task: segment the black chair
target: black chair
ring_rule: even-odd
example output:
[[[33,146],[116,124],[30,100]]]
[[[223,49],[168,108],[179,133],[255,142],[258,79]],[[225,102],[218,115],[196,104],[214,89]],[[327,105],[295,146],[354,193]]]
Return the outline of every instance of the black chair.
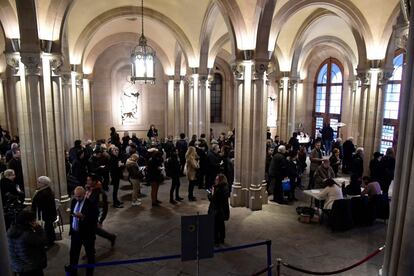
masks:
[[[352,209],[351,204],[352,204],[351,200],[343,199],[339,199],[341,200],[335,200],[332,206],[332,209],[329,215],[329,224],[333,232],[334,231],[344,231],[348,230],[352,228],[354,224],[352,216]]]
[[[353,217],[354,224],[360,226],[368,226],[372,225],[375,219],[372,215],[371,209],[369,207],[369,202],[368,197],[364,196],[360,196],[362,197],[355,197],[351,198],[352,217]]]
[[[385,221],[389,219],[390,208],[389,204],[389,200],[387,195],[375,195],[371,197],[370,204],[370,208],[374,219],[381,219]]]

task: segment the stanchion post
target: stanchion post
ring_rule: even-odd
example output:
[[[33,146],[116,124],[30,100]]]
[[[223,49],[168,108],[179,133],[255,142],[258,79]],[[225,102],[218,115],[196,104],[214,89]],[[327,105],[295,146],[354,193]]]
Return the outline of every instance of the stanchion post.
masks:
[[[272,260],[271,247],[272,243],[271,240],[269,240],[266,242],[267,250],[267,265],[268,271],[267,275],[270,276],[272,276],[272,270],[271,268],[272,264]]]
[[[67,276],[71,276],[71,268],[72,270],[71,265],[65,265],[64,269],[65,267],[65,275]]]
[[[281,262],[281,258],[278,258],[277,261],[277,276],[280,276]]]

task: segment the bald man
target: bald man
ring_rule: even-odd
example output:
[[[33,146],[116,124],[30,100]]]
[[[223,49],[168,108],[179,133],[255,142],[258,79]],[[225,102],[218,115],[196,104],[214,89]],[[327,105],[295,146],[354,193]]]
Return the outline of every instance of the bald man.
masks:
[[[98,211],[97,206],[90,201],[85,196],[85,189],[79,185],[74,191],[74,198],[72,199],[71,206],[70,228],[69,235],[71,236],[70,259],[70,265],[78,265],[81,248],[83,245],[84,247],[89,264],[95,263],[95,248],[96,230],[98,219]],[[93,269],[88,268],[85,275],[93,275]],[[73,268],[70,275],[77,275],[77,270]]]

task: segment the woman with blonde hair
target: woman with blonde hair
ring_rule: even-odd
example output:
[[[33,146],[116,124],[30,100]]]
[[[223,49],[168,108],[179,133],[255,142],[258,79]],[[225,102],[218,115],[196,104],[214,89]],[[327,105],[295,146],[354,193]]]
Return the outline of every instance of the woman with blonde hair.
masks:
[[[199,161],[198,163],[199,156],[197,155],[195,147],[191,146],[189,146],[185,156],[186,162],[185,166],[187,171],[186,174],[189,181],[188,192],[188,197],[189,201],[195,201],[196,199],[193,194],[194,187],[197,183],[197,171],[199,168]]]

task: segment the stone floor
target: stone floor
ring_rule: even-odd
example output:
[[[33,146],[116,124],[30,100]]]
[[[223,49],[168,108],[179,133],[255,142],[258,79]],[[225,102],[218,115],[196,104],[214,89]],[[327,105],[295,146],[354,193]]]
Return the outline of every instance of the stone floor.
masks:
[[[376,222],[372,227],[356,228],[342,233],[332,233],[327,227],[317,224],[305,224],[298,222],[295,207],[299,205],[308,205],[310,200],[303,195],[301,191],[297,191],[297,196],[300,200],[293,205],[280,205],[273,203],[264,206],[262,211],[253,212],[246,208],[231,208],[231,219],[226,224],[227,237],[225,247],[260,241],[268,239],[272,240],[272,249],[273,259],[280,257],[286,262],[297,266],[316,271],[331,271],[347,266],[361,259],[385,243],[386,225],[382,222]],[[124,181],[120,192],[121,198],[125,203],[125,209],[111,209],[104,224],[105,229],[118,235],[115,248],[111,249],[108,241],[98,237],[96,242],[97,262],[167,255],[180,253],[180,217],[184,215],[205,214],[208,208],[208,202],[205,191],[196,189],[197,202],[185,201],[175,206],[168,203],[168,193],[171,182],[167,181],[160,188],[159,199],[163,201],[162,207],[152,208],[149,198],[144,198],[142,206],[132,207],[130,203],[130,187]],[[266,267],[266,251],[264,246],[235,252],[216,254],[215,258],[200,261],[200,275],[249,275]],[[178,259],[153,263],[101,268],[96,268],[95,275],[190,275],[196,275],[196,262],[182,262]],[[46,275],[64,275],[63,267],[69,260],[69,241],[66,224],[62,241],[48,251],[48,264]],[[382,253],[370,261],[342,275],[378,275],[383,257]],[[186,196],[187,181],[182,177],[181,196]],[[286,268],[282,268],[282,275],[302,275]],[[149,187],[143,186],[142,190],[143,194],[149,194]]]

